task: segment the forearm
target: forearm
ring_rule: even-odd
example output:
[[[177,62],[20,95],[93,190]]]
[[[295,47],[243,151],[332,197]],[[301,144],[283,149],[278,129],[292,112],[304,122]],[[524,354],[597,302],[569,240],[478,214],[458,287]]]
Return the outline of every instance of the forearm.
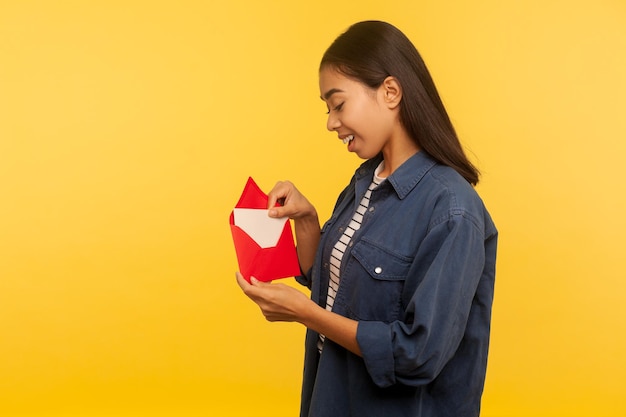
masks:
[[[327,339],[331,340],[357,355],[362,356],[361,351],[356,339],[357,334],[358,322],[329,311],[321,307],[303,293],[282,283],[269,283],[259,282],[253,276],[249,284],[241,274],[236,274],[238,283],[246,295],[259,305],[264,315],[268,321],[281,321],[298,322],[312,330],[325,335]]]
[[[310,329],[322,334],[327,338],[340,345],[358,356],[362,356],[361,350],[357,342],[357,334],[358,322],[327,310],[312,302],[311,301],[306,311],[301,318],[301,323]]]
[[[314,262],[315,256],[320,239],[320,227],[318,218],[316,213],[310,216],[299,218],[294,221],[297,246],[297,253],[301,269],[306,272],[311,268]]]

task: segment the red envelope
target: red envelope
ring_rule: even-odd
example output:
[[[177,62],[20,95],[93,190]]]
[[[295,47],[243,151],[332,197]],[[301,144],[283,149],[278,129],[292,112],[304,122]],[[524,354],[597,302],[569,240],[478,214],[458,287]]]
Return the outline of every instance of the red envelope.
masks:
[[[230,225],[240,272],[247,281],[253,276],[260,281],[267,282],[276,279],[300,275],[300,270],[289,218],[275,219],[267,216],[268,197],[258,186],[253,179],[249,178],[242,194],[230,217]]]

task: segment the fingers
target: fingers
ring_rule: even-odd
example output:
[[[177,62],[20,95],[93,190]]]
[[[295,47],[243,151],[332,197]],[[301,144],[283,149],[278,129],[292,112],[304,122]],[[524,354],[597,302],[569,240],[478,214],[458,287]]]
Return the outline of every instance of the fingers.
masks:
[[[268,194],[268,209],[271,209],[275,207],[277,203],[284,205],[288,197],[295,188],[291,182],[287,181],[278,181],[272,189]]]
[[[258,305],[262,313],[268,321],[298,321],[300,316],[298,311],[310,301],[308,297],[304,294],[291,287],[284,284],[273,284],[269,282],[262,282],[251,276],[250,282],[246,281],[242,274],[237,271],[236,278],[245,295]]]
[[[251,284],[247,282],[243,276],[240,272],[236,272],[236,278],[237,282],[241,289],[245,292],[247,289],[247,288],[251,286]]]
[[[238,284],[245,294],[251,297],[250,293],[252,288],[258,287],[262,287],[271,284],[261,282],[254,277],[250,277],[250,282],[247,281],[240,272],[236,272],[236,279]]]
[[[294,184],[289,181],[278,181],[268,195],[268,209],[270,209],[269,216],[272,217],[288,217],[292,218],[297,215],[301,209],[302,202],[304,199]]]
[[[268,195],[268,202],[269,216],[274,218],[287,217],[295,220],[310,215],[316,215],[315,208],[309,202],[291,182],[287,181],[282,181],[277,183]],[[281,205],[276,206],[277,203]]]
[[[263,283],[259,281],[254,277],[250,277],[250,282],[247,281],[240,272],[236,272],[236,279],[238,284],[241,288],[246,296],[256,303],[265,317],[270,321],[273,321],[268,318],[267,306],[267,302],[265,300],[264,290],[259,287],[263,287],[261,286],[272,285],[267,283]]]

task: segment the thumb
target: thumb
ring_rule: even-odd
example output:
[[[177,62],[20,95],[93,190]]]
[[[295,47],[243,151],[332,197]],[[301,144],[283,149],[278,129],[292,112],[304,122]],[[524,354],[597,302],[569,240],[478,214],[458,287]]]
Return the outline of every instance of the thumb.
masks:
[[[250,284],[255,287],[265,287],[270,286],[272,285],[272,281],[266,281],[266,282],[258,280],[258,279],[252,276],[250,278]]]
[[[277,218],[288,217],[285,213],[285,209],[284,207],[280,207],[276,206],[278,207],[273,207],[269,209],[268,214],[268,216],[273,218]]]
[[[251,285],[255,286],[256,287],[261,287],[266,284],[260,281],[256,278],[252,276],[251,275],[250,280]]]

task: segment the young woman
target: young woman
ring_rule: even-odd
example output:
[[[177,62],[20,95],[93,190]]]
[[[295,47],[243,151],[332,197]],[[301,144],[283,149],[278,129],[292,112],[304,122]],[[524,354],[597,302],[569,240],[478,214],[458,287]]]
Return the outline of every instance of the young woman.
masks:
[[[485,376],[495,275],[497,230],[473,186],[478,182],[478,172],[466,157],[426,67],[414,46],[398,29],[384,22],[370,21],[355,24],[337,38],[322,57],[319,76],[321,97],[328,107],[327,129],[336,133],[349,150],[365,160],[338,199],[331,218],[321,227],[314,206],[289,182],[278,182],[269,194],[270,216],[294,219],[299,260],[304,274],[296,279],[311,289],[311,299],[287,285],[246,281],[237,273],[237,279],[245,294],[258,304],[268,321],[297,321],[307,327],[301,416],[318,417],[371,416],[478,416]],[[278,199],[284,204],[274,208]]]

